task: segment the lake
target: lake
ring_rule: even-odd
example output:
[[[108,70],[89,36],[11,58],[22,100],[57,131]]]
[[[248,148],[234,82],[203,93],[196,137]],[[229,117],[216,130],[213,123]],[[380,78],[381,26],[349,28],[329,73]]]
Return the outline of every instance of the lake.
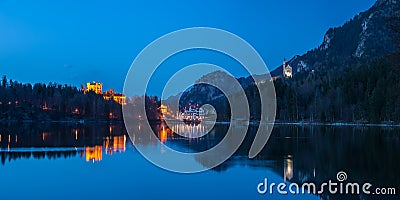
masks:
[[[119,123],[109,124],[105,123],[87,124],[61,123],[2,123],[0,130],[0,181],[1,199],[155,199],[335,199],[400,199],[399,195],[372,195],[361,194],[345,195],[323,193],[319,195],[307,194],[298,195],[273,193],[260,194],[257,189],[258,184],[263,182],[266,177],[269,183],[301,183],[310,182],[319,184],[333,180],[337,182],[337,173],[343,171],[348,176],[345,182],[360,183],[370,182],[374,187],[398,187],[400,183],[400,140],[400,129],[396,127],[332,126],[315,126],[275,125],[267,145],[257,157],[249,159],[247,154],[258,125],[250,125],[245,141],[234,155],[218,167],[197,174],[181,174],[167,171],[159,168],[148,161],[135,149],[123,125]],[[153,124],[152,128],[157,134],[163,145],[147,143],[143,138],[135,138],[135,144],[145,145],[153,150],[162,152],[166,146],[185,152],[199,152],[214,146],[224,137],[229,124],[217,124],[210,133],[198,138],[189,139],[176,134],[161,124]],[[202,124],[190,127],[181,127],[191,134],[201,134]],[[140,123],[136,127],[140,131]]]

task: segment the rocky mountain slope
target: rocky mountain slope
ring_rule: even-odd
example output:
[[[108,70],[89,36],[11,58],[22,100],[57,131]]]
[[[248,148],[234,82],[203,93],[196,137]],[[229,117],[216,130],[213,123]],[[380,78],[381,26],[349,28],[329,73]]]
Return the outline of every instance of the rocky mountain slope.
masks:
[[[294,76],[290,78],[279,78],[282,74],[282,65],[270,73],[274,79],[277,101],[277,120],[286,121],[338,122],[373,123],[395,123],[400,122],[400,57],[398,49],[400,42],[400,2],[393,0],[378,0],[370,9],[357,15],[340,27],[332,28],[327,31],[321,44],[303,55],[295,56],[287,62],[293,69]],[[216,88],[202,84],[196,84],[190,90],[185,92],[180,100],[181,105],[191,102],[202,104],[206,103],[211,104],[217,109],[220,119],[224,121],[229,120],[229,112],[230,108],[225,96]],[[260,106],[258,90],[251,77],[237,79],[248,97],[251,113],[251,119],[258,120],[260,116]],[[220,80],[221,72],[214,72],[202,78],[213,80]],[[264,83],[260,82],[257,86],[262,87]],[[238,88],[231,88],[232,92]]]
[[[378,0],[371,8],[364,12],[360,13],[340,27],[330,28],[326,33],[321,44],[316,48],[300,56],[296,55],[288,62],[293,69],[294,74],[304,71],[331,69],[335,69],[339,70],[356,62],[363,62],[386,55],[395,51],[396,47],[393,41],[394,34],[390,27],[394,20],[400,16],[400,2],[396,0]],[[282,66],[280,66],[272,72],[272,76],[278,76],[282,74]]]

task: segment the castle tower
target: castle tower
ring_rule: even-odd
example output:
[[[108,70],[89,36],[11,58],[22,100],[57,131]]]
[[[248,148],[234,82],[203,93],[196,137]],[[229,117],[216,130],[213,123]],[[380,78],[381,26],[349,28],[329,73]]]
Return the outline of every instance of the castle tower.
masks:
[[[96,93],[96,94],[100,94],[104,93],[102,91],[102,83],[98,82],[88,82],[87,85],[86,92],[92,91]]]
[[[284,57],[283,67],[282,65],[283,71],[283,77],[288,78],[292,78],[292,67],[288,64],[287,63],[285,58]]]

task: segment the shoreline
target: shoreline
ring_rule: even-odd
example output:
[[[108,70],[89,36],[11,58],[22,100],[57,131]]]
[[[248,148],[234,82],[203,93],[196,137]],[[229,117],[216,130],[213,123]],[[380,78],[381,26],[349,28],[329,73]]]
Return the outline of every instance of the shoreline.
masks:
[[[273,122],[267,122],[262,124],[264,124],[285,125],[308,126],[342,126],[365,127],[400,127],[400,122],[399,124],[393,123],[366,123],[344,122],[306,122],[302,121],[298,122],[292,122],[277,121]],[[124,120],[98,120],[88,119],[66,120],[30,120],[8,119],[0,119],[0,123],[67,123],[82,124],[105,123],[124,123]],[[260,124],[260,121],[249,121],[248,124],[255,125]],[[214,124],[229,124],[229,121],[219,121]],[[153,120],[149,123],[159,123],[165,120]],[[240,123],[246,124],[246,122],[242,121],[237,122]]]
[[[121,120],[92,120],[86,119],[76,120],[27,120],[9,119],[0,119],[0,123],[36,123],[40,124],[53,123],[59,123],[82,124],[86,124],[105,123],[122,123],[125,121]]]
[[[369,127],[400,127],[400,124],[388,123],[363,123],[345,122],[329,122],[325,123],[321,122],[274,122],[275,125],[289,125],[308,126],[345,126],[364,127],[362,126]]]

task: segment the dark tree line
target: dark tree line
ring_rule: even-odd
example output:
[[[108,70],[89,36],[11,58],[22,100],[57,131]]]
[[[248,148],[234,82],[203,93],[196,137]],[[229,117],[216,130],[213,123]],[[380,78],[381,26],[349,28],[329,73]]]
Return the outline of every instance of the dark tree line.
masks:
[[[386,23],[391,31],[390,35],[392,39],[392,46],[397,46],[397,50],[387,53],[383,56],[372,59],[360,59],[352,57],[338,60],[333,59],[319,67],[312,71],[305,71],[295,74],[294,78],[289,80],[281,79],[276,80],[275,84],[278,106],[277,119],[285,121],[308,121],[331,122],[384,123],[400,123],[400,79],[399,75],[400,71],[400,17],[393,17],[382,23]],[[387,49],[376,51],[379,52],[387,52]]]
[[[76,120],[80,119],[95,120],[118,120],[122,119],[121,105],[111,100],[106,100],[100,95],[90,92],[86,94],[81,90],[78,90],[75,86],[63,85],[52,83],[47,84],[37,83],[33,85],[29,84],[24,84],[11,80],[7,80],[6,76],[3,76],[0,87],[0,120]]]
[[[302,72],[298,73],[291,79],[278,78],[274,82],[276,92],[277,104],[277,111],[276,120],[287,122],[344,122],[367,123],[400,123],[400,52],[395,53],[365,62],[357,60],[349,62],[340,71],[336,68]],[[205,92],[211,91],[212,87],[198,84],[194,86],[191,91],[183,95],[184,102],[200,102],[200,104],[209,103],[213,105],[217,110],[218,116],[217,121],[230,121],[230,107],[226,97],[222,97],[214,99],[206,98]],[[259,83],[257,87],[254,83],[245,87],[245,92],[249,102],[248,103],[251,113],[251,120],[260,120],[261,112],[261,106],[258,88],[263,88],[263,83]],[[220,92],[214,92],[214,97],[223,94]]]
[[[162,116],[160,109],[161,103],[160,99],[156,96],[151,96],[146,95],[142,96],[132,96],[128,102],[125,108],[124,116],[127,121],[132,122],[137,122],[142,120],[157,121],[161,119],[161,114]],[[141,102],[143,102],[144,100],[144,103],[145,109],[142,108]],[[145,111],[146,113],[142,112]]]
[[[371,123],[384,122],[389,123],[396,122],[400,122],[400,78],[398,75],[400,71],[400,53],[395,53],[390,55],[356,66],[346,68],[342,71],[329,71],[317,72],[306,74],[299,74],[292,80],[279,79],[275,81],[275,86],[277,95],[278,107],[277,119],[285,121],[307,121],[336,122],[340,121],[347,122]]]

